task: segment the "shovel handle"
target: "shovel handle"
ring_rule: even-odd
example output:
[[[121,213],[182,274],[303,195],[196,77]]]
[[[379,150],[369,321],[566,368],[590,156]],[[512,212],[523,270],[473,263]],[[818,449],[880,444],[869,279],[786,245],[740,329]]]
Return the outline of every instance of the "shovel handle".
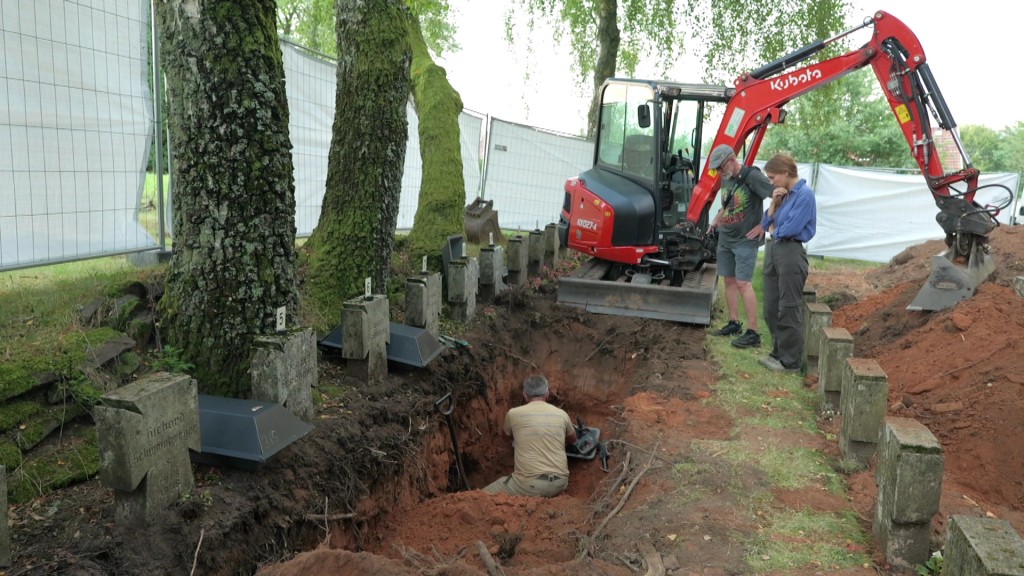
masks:
[[[454,400],[450,392],[449,392],[435,402],[435,409],[440,415],[448,416],[453,413],[455,406]],[[443,408],[447,402],[447,409]]]

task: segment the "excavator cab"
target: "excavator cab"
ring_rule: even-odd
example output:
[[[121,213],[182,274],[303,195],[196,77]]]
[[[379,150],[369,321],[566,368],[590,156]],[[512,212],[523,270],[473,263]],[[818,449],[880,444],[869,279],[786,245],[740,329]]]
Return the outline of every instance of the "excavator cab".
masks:
[[[561,245],[593,257],[571,276],[559,279],[558,302],[583,307],[592,312],[660,319],[708,325],[717,291],[717,274],[714,265],[714,247],[706,245],[707,212],[698,223],[686,221],[701,154],[702,128],[709,103],[727,102],[733,91],[725,87],[639,80],[611,79],[604,83],[592,168],[567,181],[558,229]]]

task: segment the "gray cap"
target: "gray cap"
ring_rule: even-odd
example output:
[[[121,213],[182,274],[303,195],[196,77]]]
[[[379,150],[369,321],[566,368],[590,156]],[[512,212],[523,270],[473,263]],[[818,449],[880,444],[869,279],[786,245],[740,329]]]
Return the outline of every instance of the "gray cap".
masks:
[[[713,149],[710,155],[709,164],[710,169],[718,170],[724,162],[735,154],[732,148],[727,144],[720,144]]]

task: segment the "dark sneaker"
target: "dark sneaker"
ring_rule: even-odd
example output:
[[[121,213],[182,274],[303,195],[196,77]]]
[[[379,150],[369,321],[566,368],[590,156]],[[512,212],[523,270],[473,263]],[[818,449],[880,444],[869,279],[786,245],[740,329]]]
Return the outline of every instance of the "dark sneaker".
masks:
[[[760,347],[761,343],[761,339],[758,333],[751,329],[747,329],[745,333],[731,342],[732,346],[739,348],[743,348]]]
[[[722,336],[728,336],[741,333],[742,331],[742,324],[734,320],[730,320],[727,324],[718,330],[714,332],[715,335]]]

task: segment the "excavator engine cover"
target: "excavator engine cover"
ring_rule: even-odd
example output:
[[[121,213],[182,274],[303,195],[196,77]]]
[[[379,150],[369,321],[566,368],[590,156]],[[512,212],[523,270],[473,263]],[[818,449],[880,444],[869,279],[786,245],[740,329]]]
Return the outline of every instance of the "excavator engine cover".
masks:
[[[503,238],[498,221],[498,213],[493,208],[493,200],[485,200],[479,198],[465,207],[464,216],[464,224],[467,240],[475,244],[498,244],[503,243]]]

